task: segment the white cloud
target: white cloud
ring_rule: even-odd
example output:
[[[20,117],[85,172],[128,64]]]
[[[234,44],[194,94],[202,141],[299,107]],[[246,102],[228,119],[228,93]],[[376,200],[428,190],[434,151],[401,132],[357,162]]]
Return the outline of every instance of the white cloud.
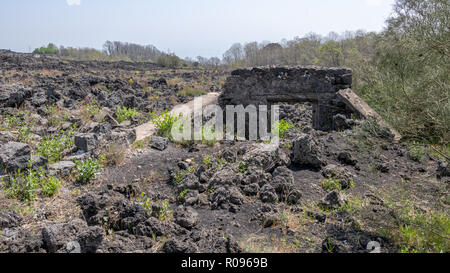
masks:
[[[67,4],[70,6],[77,5],[81,5],[81,0],[66,0]]]
[[[383,4],[382,2],[384,1],[380,0],[366,0],[366,4],[372,7],[378,7],[382,5]]]

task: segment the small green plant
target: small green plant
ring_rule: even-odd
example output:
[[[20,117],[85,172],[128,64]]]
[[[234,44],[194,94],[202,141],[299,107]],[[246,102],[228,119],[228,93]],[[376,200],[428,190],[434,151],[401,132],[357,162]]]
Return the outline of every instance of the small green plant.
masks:
[[[175,175],[174,179],[174,183],[177,185],[182,181],[185,175],[189,173],[193,173],[197,170],[196,166],[191,166],[189,169],[181,171],[178,171]]]
[[[59,180],[57,178],[53,177],[48,177],[44,178],[41,185],[42,185],[42,193],[47,196],[50,197],[54,195],[58,192],[59,189],[61,184]]]
[[[75,161],[77,171],[78,175],[78,179],[80,182],[87,183],[89,182],[96,177],[97,172],[102,169],[101,168],[99,162],[90,158],[84,161]]]
[[[16,129],[18,133],[18,141],[27,143],[30,139],[31,137],[31,133],[34,122],[34,120],[21,118],[22,115],[27,116],[22,112],[21,112],[17,115],[7,115],[4,119],[6,124],[8,128],[12,129]]]
[[[207,155],[209,156],[205,156],[203,159],[203,162],[204,164],[208,169],[211,168],[211,163],[212,159],[211,156]]]
[[[399,216],[401,222],[398,229],[394,229],[390,231],[390,235],[398,244],[401,248],[401,251],[405,253],[448,253],[450,250],[450,219],[447,213],[433,211],[426,213],[420,212],[407,205]]]
[[[248,163],[244,161],[240,162],[240,164],[238,170],[240,173],[245,174],[247,172],[248,168]]]
[[[61,131],[60,134],[54,137],[44,137],[41,142],[37,146],[37,150],[38,154],[48,159],[49,163],[54,163],[60,161],[63,157],[64,150],[72,148],[74,144],[74,138],[76,125],[74,125],[73,129],[65,131]]]
[[[284,120],[280,120],[280,121],[273,124],[272,131],[274,136],[279,136],[279,138],[284,138],[285,132],[288,130],[293,128],[294,126],[293,124]]]
[[[181,192],[180,193],[178,197],[178,201],[181,202],[183,201],[185,197],[188,192],[188,189],[186,189]]]
[[[173,215],[172,216],[172,212],[169,202],[165,200],[160,202],[161,206],[158,216],[158,217],[160,221],[164,221],[172,219]]]
[[[153,113],[151,115],[152,122],[153,122],[157,129],[157,133],[159,136],[168,137],[170,138],[172,128],[175,123],[175,122],[180,118],[170,113],[166,110],[164,112],[159,115],[157,115]]]
[[[120,106],[116,109],[116,113],[115,111],[117,121],[120,123],[122,122],[138,115],[138,113],[134,108],[120,107]]]
[[[63,124],[68,118],[68,113],[63,111],[60,109],[55,105],[48,105],[45,107],[45,111],[47,115],[48,124],[51,126],[59,126]]]
[[[150,198],[147,197],[145,193],[141,193],[136,199],[137,203],[141,205],[148,213],[149,214],[151,214],[152,210],[151,202]]]
[[[209,146],[214,146],[217,142],[215,135],[215,128],[214,126],[208,127],[202,126],[202,143],[203,143]]]
[[[323,180],[322,183],[322,188],[327,191],[331,191],[336,190],[341,191],[342,189],[341,183],[340,183],[339,179],[331,177],[333,176],[329,174],[328,178]]]
[[[91,116],[94,116],[98,114],[102,108],[102,106],[97,103],[96,100],[92,100],[87,106],[87,110]]]
[[[426,150],[425,146],[415,142],[409,145],[408,144],[409,155],[411,159],[419,163],[426,154]]]
[[[38,194],[42,194],[46,196],[50,197],[54,195],[59,191],[60,183],[58,179],[54,177],[48,176],[45,173],[42,169],[39,170],[31,169],[33,162],[30,160],[28,164],[28,169],[24,172],[18,170],[11,178],[9,182],[1,181],[4,185],[5,191],[8,197],[30,202],[34,201],[38,195]]]
[[[136,149],[144,149],[146,145],[146,142],[144,140],[141,140],[134,142],[132,145],[133,148]]]
[[[330,238],[327,238],[327,242],[324,245],[325,248],[328,253],[334,253],[335,249],[335,245],[332,242]]]

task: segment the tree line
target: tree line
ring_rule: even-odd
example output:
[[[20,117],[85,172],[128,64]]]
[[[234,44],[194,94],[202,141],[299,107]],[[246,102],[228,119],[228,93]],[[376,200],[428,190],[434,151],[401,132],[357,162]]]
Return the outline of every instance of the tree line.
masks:
[[[107,61],[153,62],[165,67],[169,67],[174,68],[182,66],[187,66],[187,63],[173,53],[166,53],[159,50],[154,45],[146,45],[144,46],[136,44],[116,41],[106,41],[103,46],[103,50],[100,50],[92,48],[78,48],[61,46],[58,48],[55,44],[51,43],[45,46],[36,49],[31,53],[38,54],[43,54],[58,55],[67,58],[77,60],[92,61],[94,60]]]

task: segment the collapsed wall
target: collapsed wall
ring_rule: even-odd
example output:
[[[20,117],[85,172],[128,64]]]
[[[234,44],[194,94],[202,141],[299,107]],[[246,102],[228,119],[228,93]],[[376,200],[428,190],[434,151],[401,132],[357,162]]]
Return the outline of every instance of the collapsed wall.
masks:
[[[231,75],[225,83],[223,92],[219,98],[219,103],[223,108],[227,105],[270,105],[282,102],[311,102],[313,105],[313,128],[320,130],[331,130],[333,127],[332,121],[335,114],[349,114],[351,111],[346,107],[345,103],[341,102],[338,97],[338,91],[351,88],[352,84],[352,70],[345,68],[294,67],[259,67],[250,69],[241,69],[233,71]]]

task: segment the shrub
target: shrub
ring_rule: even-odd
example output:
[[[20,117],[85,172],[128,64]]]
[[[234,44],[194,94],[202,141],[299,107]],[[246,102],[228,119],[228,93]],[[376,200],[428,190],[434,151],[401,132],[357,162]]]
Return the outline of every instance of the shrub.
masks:
[[[90,159],[88,159],[84,161],[75,161],[77,171],[78,175],[78,179],[80,182],[87,183],[89,182],[96,177],[97,172],[102,169],[101,168],[99,162],[96,160]]]
[[[37,48],[32,52],[35,54],[49,54],[54,55],[59,54],[59,50],[57,46],[52,43],[49,43],[47,47],[43,47]]]
[[[151,214],[152,210],[151,202],[150,198],[147,197],[145,193],[141,193],[141,195],[137,197],[136,198],[136,202],[140,205],[150,214]]]
[[[28,168],[25,172],[19,171],[11,177],[11,179],[8,183],[3,182],[4,184],[6,195],[9,197],[18,199],[24,201],[30,202],[35,200],[38,194],[42,194],[46,196],[50,197],[56,194],[59,189],[60,185],[60,181],[55,177],[47,176],[43,170],[41,169],[38,171],[31,169],[32,161],[29,161]]]
[[[183,179],[185,175],[189,173],[193,173],[197,170],[196,166],[193,166],[186,170],[180,171],[179,171],[175,174],[174,181],[175,184],[179,184]]]
[[[50,197],[56,194],[58,191],[60,187],[60,182],[57,178],[53,177],[47,177],[42,181],[41,186],[42,184],[42,193],[47,196]]]
[[[37,145],[37,150],[38,154],[48,159],[49,163],[54,163],[59,161],[63,158],[63,154],[64,150],[72,148],[74,144],[74,130],[61,131],[58,136],[52,137],[44,137],[42,141]],[[77,128],[75,124],[73,128]]]
[[[156,63],[162,67],[177,68],[181,63],[182,62],[180,58],[173,54],[161,54],[157,59]]]
[[[133,117],[138,115],[138,112],[133,108],[122,107],[118,107],[115,112],[117,121],[120,123]]]
[[[280,138],[284,138],[284,135],[286,131],[294,127],[295,126],[291,123],[284,120],[280,120],[280,121],[275,123],[272,128],[273,135],[275,136],[279,136]]]
[[[173,217],[171,208],[169,203],[167,202],[169,201],[162,201],[160,202],[161,206],[160,211],[159,210],[158,217],[160,221],[163,221],[169,220]]]
[[[331,191],[336,190],[341,191],[342,189],[342,187],[340,183],[339,179],[334,178],[330,175],[329,174],[328,178],[322,181],[322,188],[327,191]]]
[[[179,118],[165,110],[164,112],[159,115],[151,114],[152,123],[153,122],[157,129],[157,135],[171,138],[171,132],[172,128],[175,123]]]
[[[217,142],[216,138],[215,137],[215,128],[214,126],[208,127],[202,126],[202,143],[203,143],[209,146],[214,146]]]

